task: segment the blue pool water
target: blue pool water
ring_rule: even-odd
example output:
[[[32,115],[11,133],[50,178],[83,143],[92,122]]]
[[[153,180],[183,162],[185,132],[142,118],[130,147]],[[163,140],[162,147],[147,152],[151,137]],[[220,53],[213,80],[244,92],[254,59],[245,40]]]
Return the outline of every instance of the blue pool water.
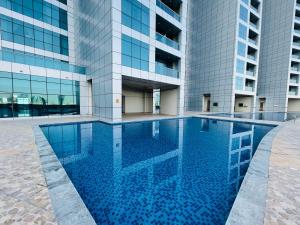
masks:
[[[46,126],[41,128],[85,204],[98,224],[225,224],[227,218],[251,159],[259,143],[265,134],[274,127],[240,123],[236,123],[196,118],[177,119],[132,123],[127,123],[120,125],[110,125],[99,122]]]

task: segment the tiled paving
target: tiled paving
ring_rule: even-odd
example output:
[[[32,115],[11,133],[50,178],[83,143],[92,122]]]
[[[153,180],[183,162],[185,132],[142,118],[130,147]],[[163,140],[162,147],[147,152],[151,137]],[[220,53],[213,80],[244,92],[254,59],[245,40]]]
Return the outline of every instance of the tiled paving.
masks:
[[[42,170],[40,158],[36,147],[34,134],[32,126],[43,123],[56,123],[95,120],[90,117],[63,117],[63,118],[19,120],[11,121],[1,120],[0,127],[0,224],[57,224],[56,217],[50,199],[46,181]],[[291,121],[281,129],[280,129],[273,142],[270,160],[266,210],[264,223],[268,225],[279,224],[300,225],[300,137],[300,120],[295,123]],[[145,115],[140,119],[157,119],[160,117],[148,117]],[[129,121],[136,120],[136,118],[127,117],[123,121]]]
[[[291,121],[278,132],[274,140],[270,159],[267,201],[266,207],[265,224],[268,225],[278,224],[287,225],[300,225],[300,120],[298,119],[295,123]]]
[[[52,122],[71,122],[85,119],[86,118],[66,118],[48,119],[18,120],[1,120],[0,125],[0,138],[1,142],[0,147],[0,225],[19,224],[37,224],[52,225],[57,224],[52,208],[47,187],[40,163],[40,158],[37,151],[32,125],[43,123],[47,121]],[[91,119],[87,117],[86,120]]]

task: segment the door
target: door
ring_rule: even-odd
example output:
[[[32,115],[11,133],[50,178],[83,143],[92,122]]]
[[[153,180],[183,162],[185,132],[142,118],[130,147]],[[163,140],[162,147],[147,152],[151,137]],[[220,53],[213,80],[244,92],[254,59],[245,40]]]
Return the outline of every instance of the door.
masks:
[[[259,111],[264,111],[264,106],[265,102],[264,101],[260,101],[260,106]]]
[[[210,100],[210,96],[206,95],[204,95],[203,99],[203,103],[202,110],[205,112],[210,112],[210,107],[211,101]]]
[[[125,96],[122,95],[122,113],[125,113]]]
[[[205,111],[210,112],[210,99],[208,99],[207,102],[207,110]]]

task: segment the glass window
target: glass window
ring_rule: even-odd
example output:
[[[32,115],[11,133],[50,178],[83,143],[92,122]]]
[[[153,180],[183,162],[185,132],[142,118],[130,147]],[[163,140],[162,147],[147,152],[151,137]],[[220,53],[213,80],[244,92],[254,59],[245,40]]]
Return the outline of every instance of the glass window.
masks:
[[[69,64],[68,62],[63,61],[47,57],[45,57],[26,52],[23,52],[2,47],[0,51],[0,56],[2,56],[2,60],[4,61],[20,63],[36,66],[49,68],[53,69],[57,69],[65,71],[79,73],[84,75],[86,71],[84,67]]]
[[[8,78],[4,78],[0,77],[0,92],[12,92],[12,79]]]
[[[238,55],[241,56],[245,57],[246,53],[246,45],[244,43],[238,42]]]
[[[247,39],[247,27],[245,25],[241,24],[239,24],[239,37],[245,40]]]
[[[237,59],[236,70],[237,73],[244,74],[245,62],[243,60]]]
[[[36,93],[47,94],[47,89],[46,82],[42,82],[31,80],[31,87],[32,93]]]
[[[122,65],[129,67],[133,66],[131,64],[131,57],[124,54],[122,54]]]
[[[241,5],[240,8],[240,19],[246,22],[248,22],[248,11],[246,7],[245,9],[245,7]]]
[[[22,5],[22,1],[1,0],[0,3],[1,6],[13,11],[23,14],[30,17],[55,26],[67,30],[67,12],[63,9],[54,5],[50,4],[49,2],[38,0],[23,0],[23,4]],[[56,18],[56,20],[52,20],[52,17]],[[65,0],[58,0],[61,1],[67,1]],[[59,21],[59,23],[56,22]]]
[[[236,86],[235,84],[236,88],[234,89],[239,90],[243,90],[244,80],[242,77],[236,77]]]
[[[132,5],[130,1],[128,0],[122,0],[122,12],[127,15],[130,16],[131,16]]]
[[[0,71],[0,78],[12,78],[12,73],[3,71]]]
[[[136,39],[135,39],[123,34],[122,37],[122,65],[130,67],[137,69],[140,69],[145,71],[149,71],[149,45]]]
[[[29,80],[25,80],[13,79],[13,90],[14,92],[29,93],[31,92],[30,87],[30,82]]]
[[[0,91],[0,118],[4,118],[11,117],[13,116],[12,107],[12,93],[1,93]]]
[[[65,84],[61,84],[61,94],[64,95],[72,95],[73,93],[73,86],[71,85]]]
[[[60,84],[58,83],[52,83],[48,82],[47,84],[47,88],[48,94],[60,94]]]
[[[1,29],[3,30],[1,33],[2,39],[8,41],[13,42],[24,45],[48,51],[53,51],[57,53],[65,55],[69,55],[68,46],[68,37],[36,26],[30,24],[25,22],[2,15],[1,15],[0,19]],[[60,49],[53,47],[53,45],[60,47]]]
[[[136,0],[122,0],[122,24],[131,28],[146,35],[149,35],[149,22],[150,18],[149,13],[149,9],[146,7],[141,3]]]

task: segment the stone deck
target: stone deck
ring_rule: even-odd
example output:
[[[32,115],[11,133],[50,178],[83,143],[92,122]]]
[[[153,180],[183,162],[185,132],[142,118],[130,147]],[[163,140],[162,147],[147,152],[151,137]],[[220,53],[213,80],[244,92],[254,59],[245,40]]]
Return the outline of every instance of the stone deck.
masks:
[[[270,159],[269,171],[268,188],[266,211],[264,223],[267,225],[279,224],[292,225],[300,225],[300,122],[299,118],[296,122],[290,121],[282,128],[279,131],[274,139]]]
[[[49,118],[18,120],[0,120],[0,127],[0,224],[49,224],[47,225],[57,224],[57,216],[54,212],[44,174],[42,170],[40,157],[38,153],[34,135],[33,126],[46,123],[56,123],[86,121],[94,120],[94,118],[88,117],[61,117],[59,118]],[[273,141],[269,165],[269,174],[267,190],[267,197],[264,223],[268,225],[275,224],[300,224],[300,125],[300,121],[285,123],[278,132]],[[129,121],[137,119],[128,118]],[[150,119],[159,119],[157,118],[147,118]]]

